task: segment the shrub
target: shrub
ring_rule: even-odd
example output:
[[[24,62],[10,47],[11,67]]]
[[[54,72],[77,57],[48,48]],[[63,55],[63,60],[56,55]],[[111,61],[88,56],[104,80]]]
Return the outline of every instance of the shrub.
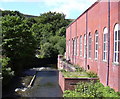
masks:
[[[76,71],[77,72],[84,72],[85,71],[84,68],[83,68],[79,66],[75,65]]]
[[[93,81],[89,82],[81,82],[77,84],[79,85],[77,85],[75,90],[72,91],[68,90],[65,91],[63,96],[66,97],[90,97],[97,98],[102,97],[100,98],[109,97],[120,97],[118,93],[116,92],[111,88],[107,86],[108,87],[104,87],[103,84],[102,84],[99,82],[94,83]]]
[[[11,80],[11,79],[14,75],[14,70],[13,72],[9,66],[8,68],[8,64],[10,60],[8,57],[3,57],[5,58],[0,59],[0,61],[2,64],[2,73],[3,81],[2,81],[4,86],[5,85]]]
[[[98,77],[97,74],[94,73],[90,71],[88,71],[87,74],[90,78],[94,78]]]

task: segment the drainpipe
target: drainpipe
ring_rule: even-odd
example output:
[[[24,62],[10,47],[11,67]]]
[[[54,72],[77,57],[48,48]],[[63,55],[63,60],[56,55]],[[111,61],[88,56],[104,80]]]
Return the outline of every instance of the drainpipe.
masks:
[[[108,58],[107,71],[107,84],[106,84],[108,87],[109,83],[109,70],[110,66],[109,68],[110,60],[110,0],[108,0]]]
[[[86,51],[85,55],[86,53],[85,57],[86,55],[85,60],[85,70],[87,70],[87,40],[88,42],[87,38],[88,34],[87,36],[88,28],[88,12],[86,12]]]
[[[72,49],[72,45],[71,32],[71,25],[70,28],[70,46],[69,44],[70,48],[70,53],[69,58],[70,56],[70,62],[72,62],[72,52],[71,54]]]
[[[78,47],[77,42],[78,42],[77,39],[77,19],[76,21],[76,43],[75,47],[76,47],[75,59],[75,63],[76,65],[77,53],[78,55],[77,50],[77,45]]]

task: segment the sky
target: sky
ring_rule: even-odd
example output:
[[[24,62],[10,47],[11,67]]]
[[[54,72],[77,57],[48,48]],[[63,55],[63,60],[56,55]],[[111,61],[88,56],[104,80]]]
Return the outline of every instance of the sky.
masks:
[[[0,0],[0,9],[5,10],[20,11],[22,13],[32,15],[39,16],[39,15],[50,11],[54,12],[58,12],[63,13],[65,14],[67,19],[76,19],[81,14],[95,2],[97,0]]]

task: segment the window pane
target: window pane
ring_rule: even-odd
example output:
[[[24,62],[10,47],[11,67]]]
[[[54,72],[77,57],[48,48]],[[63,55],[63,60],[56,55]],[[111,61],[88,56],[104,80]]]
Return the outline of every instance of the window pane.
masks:
[[[116,53],[114,53],[115,57],[114,55],[114,60],[116,63],[116,56],[117,58]]]
[[[106,61],[107,53],[107,52],[105,52],[105,59]]]
[[[103,54],[103,58],[105,61],[105,51]]]
[[[91,37],[90,36],[90,45],[92,41]]]
[[[98,44],[96,44],[96,49],[94,50],[98,50]]]
[[[117,51],[117,42],[115,42],[115,51]]]
[[[107,41],[107,34],[104,34],[104,42]]]
[[[97,58],[98,53],[96,51],[95,54],[95,58]]]
[[[98,42],[98,36],[96,36],[96,42]]]
[[[120,62],[120,55],[119,57],[120,54],[118,52],[118,62]]]
[[[91,54],[89,50],[89,57],[91,57]]]
[[[118,51],[120,51],[120,42],[118,42]]]
[[[115,40],[117,40],[117,31],[115,31]]]
[[[88,48],[89,53],[89,57],[91,57],[91,47],[92,39],[90,33],[89,36],[89,44],[88,42],[89,46],[88,44],[89,50]]]

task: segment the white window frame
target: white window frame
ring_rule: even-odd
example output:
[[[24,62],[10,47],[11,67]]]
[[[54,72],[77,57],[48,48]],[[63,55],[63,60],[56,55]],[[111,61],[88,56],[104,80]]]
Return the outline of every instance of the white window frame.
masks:
[[[118,24],[116,24],[114,30],[114,59],[113,59],[115,64],[119,64],[120,60],[119,57],[120,59],[120,51],[119,53],[120,49],[120,25]]]
[[[84,36],[84,58],[86,58],[86,33]]]
[[[99,59],[98,58],[98,46],[99,48],[98,42],[99,34],[98,36],[98,31],[96,31],[95,34],[95,60]]]
[[[70,56],[70,39],[68,42],[68,52],[69,54],[68,55]]]
[[[80,43],[80,56],[82,56],[82,34],[80,37],[80,41],[79,39]]]
[[[92,38],[91,33],[89,33],[88,38],[88,58],[91,58],[91,53],[92,55],[91,51],[92,53]]]
[[[107,61],[107,48],[108,44],[107,46],[108,40],[107,42],[108,38],[107,39],[108,35],[108,29],[106,28],[104,28],[103,35],[103,61]],[[106,38],[105,39],[105,37],[106,37]]]

